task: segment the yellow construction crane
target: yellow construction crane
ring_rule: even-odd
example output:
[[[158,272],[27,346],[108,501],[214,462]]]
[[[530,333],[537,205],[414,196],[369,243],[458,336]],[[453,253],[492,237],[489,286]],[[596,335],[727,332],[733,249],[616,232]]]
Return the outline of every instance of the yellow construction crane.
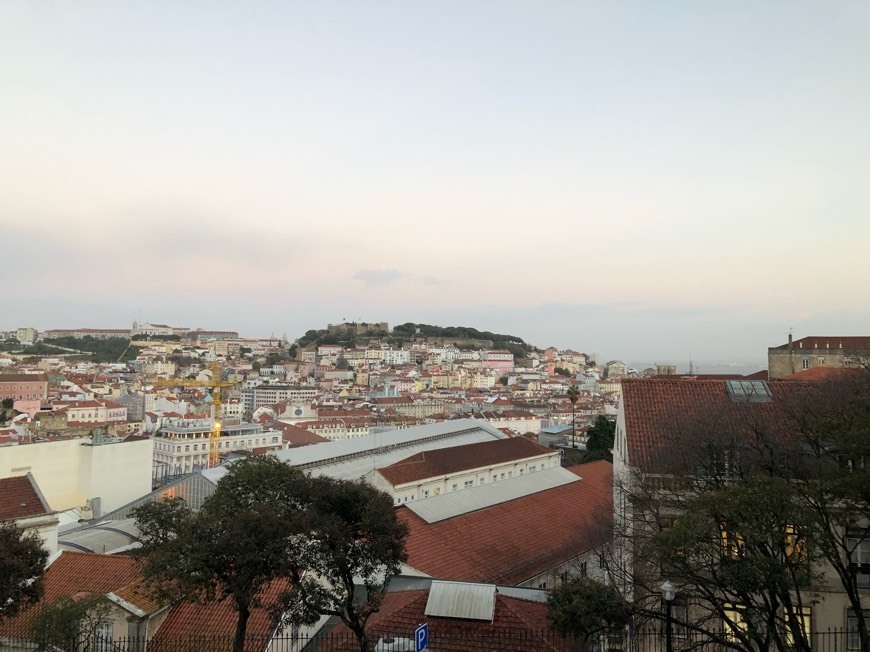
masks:
[[[221,414],[222,410],[221,388],[234,387],[233,383],[221,380],[221,369],[219,361],[215,361],[210,366],[212,373],[212,380],[174,379],[155,379],[147,381],[149,384],[160,387],[209,387],[212,391],[212,405],[213,409],[212,424],[209,442],[209,468],[220,464],[220,458]]]

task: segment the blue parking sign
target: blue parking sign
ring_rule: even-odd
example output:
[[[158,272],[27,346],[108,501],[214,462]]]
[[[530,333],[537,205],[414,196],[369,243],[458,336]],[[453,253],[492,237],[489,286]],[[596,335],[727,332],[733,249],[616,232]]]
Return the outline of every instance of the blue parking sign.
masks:
[[[415,631],[415,648],[416,652],[422,652],[428,648],[428,624],[421,624]]]

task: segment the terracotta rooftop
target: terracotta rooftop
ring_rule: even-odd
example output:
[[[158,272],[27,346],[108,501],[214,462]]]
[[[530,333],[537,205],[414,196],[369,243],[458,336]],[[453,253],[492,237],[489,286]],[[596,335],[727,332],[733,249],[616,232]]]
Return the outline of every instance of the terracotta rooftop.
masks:
[[[2,499],[0,503],[0,521],[5,521],[50,513],[51,509],[44,503],[39,494],[36,483],[29,472],[27,475],[0,479],[0,495]]]
[[[408,565],[435,578],[461,581],[506,584],[518,584],[596,547],[611,537],[612,524],[612,465],[606,460],[568,468],[583,479],[565,485],[449,519],[430,524],[405,507],[398,508],[397,516],[410,527],[406,541]]]
[[[394,486],[433,477],[451,474],[466,470],[542,455],[551,454],[553,450],[529,440],[517,438],[506,438],[420,452],[396,463],[378,469],[379,473]]]
[[[672,452],[680,437],[720,434],[730,436],[762,427],[769,432],[781,435],[787,431],[786,424],[788,408],[796,405],[813,391],[815,384],[790,381],[772,381],[765,383],[771,394],[770,402],[752,402],[731,400],[727,388],[728,380],[682,379],[676,376],[673,380],[657,379],[625,379],[622,385],[622,408],[624,412],[628,462],[631,466],[646,472],[668,472],[674,459]],[[743,379],[730,382],[762,382]]]
[[[282,432],[282,439],[292,448],[331,441],[330,440],[299,426],[277,422],[272,427]]]
[[[46,570],[43,576],[44,593],[40,602],[22,611],[12,618],[0,621],[0,636],[20,637],[29,635],[31,622],[42,606],[50,604],[61,597],[83,597],[101,595],[119,590],[131,583],[139,576],[139,562],[132,557],[121,555],[105,555],[89,553],[62,551],[60,555]]]
[[[795,350],[818,349],[859,349],[870,350],[870,337],[866,336],[810,336],[799,339],[793,341],[791,345]],[[769,347],[773,350],[788,350],[790,345],[788,343],[774,347]]]
[[[824,367],[817,367],[809,369],[803,370],[798,372],[780,377],[779,380],[795,380],[812,381],[838,379],[861,373],[862,369],[858,368]]]
[[[526,652],[531,649],[544,651],[549,650],[565,650],[564,641],[556,637],[543,635],[549,626],[546,603],[526,600],[496,593],[493,618],[492,622],[456,618],[427,616],[425,612],[429,593],[428,589],[388,592],[378,612],[371,617],[368,628],[375,642],[382,637],[391,636],[413,639],[415,629],[422,623],[427,622],[431,642],[439,651],[460,652],[475,649],[511,652]],[[348,628],[342,624],[334,629],[330,641],[321,650],[349,651],[360,649],[354,645]],[[480,641],[480,648],[473,645],[474,639]]]
[[[238,616],[230,597],[201,604],[181,602],[173,607],[147,648],[153,652],[175,652],[178,648],[178,642],[191,637],[204,637],[231,640],[235,633]],[[246,652],[263,652],[269,637],[275,629],[277,618],[271,611],[276,604],[279,596],[288,588],[286,582],[276,580],[257,596],[261,604],[252,608],[247,628],[248,639],[244,648]]]

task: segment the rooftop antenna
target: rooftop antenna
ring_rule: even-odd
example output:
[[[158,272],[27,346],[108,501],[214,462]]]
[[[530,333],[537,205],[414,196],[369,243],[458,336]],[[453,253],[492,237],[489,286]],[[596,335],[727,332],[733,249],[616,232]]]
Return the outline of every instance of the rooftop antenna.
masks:
[[[692,359],[692,355],[690,352],[690,356],[689,365],[688,375],[692,376],[695,375],[694,367]]]

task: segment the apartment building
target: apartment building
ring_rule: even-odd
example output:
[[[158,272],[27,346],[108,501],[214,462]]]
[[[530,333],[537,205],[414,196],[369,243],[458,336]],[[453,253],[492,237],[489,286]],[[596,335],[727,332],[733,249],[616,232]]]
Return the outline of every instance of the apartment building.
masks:
[[[210,439],[213,421],[209,418],[167,418],[163,422],[153,438],[154,446],[154,478],[189,473],[208,466],[210,450]],[[282,449],[282,432],[266,428],[262,425],[249,423],[231,424],[224,423],[221,433],[219,451],[222,455],[241,450],[250,451],[256,448]]]
[[[5,374],[0,376],[0,400],[11,399],[15,401],[21,400],[26,401],[46,401],[48,397],[48,382],[45,374]]]
[[[485,484],[498,482],[560,466],[560,453],[525,438],[506,438],[495,440],[437,449],[417,453],[396,463],[373,470],[366,477],[375,486],[391,495],[396,505]]]

